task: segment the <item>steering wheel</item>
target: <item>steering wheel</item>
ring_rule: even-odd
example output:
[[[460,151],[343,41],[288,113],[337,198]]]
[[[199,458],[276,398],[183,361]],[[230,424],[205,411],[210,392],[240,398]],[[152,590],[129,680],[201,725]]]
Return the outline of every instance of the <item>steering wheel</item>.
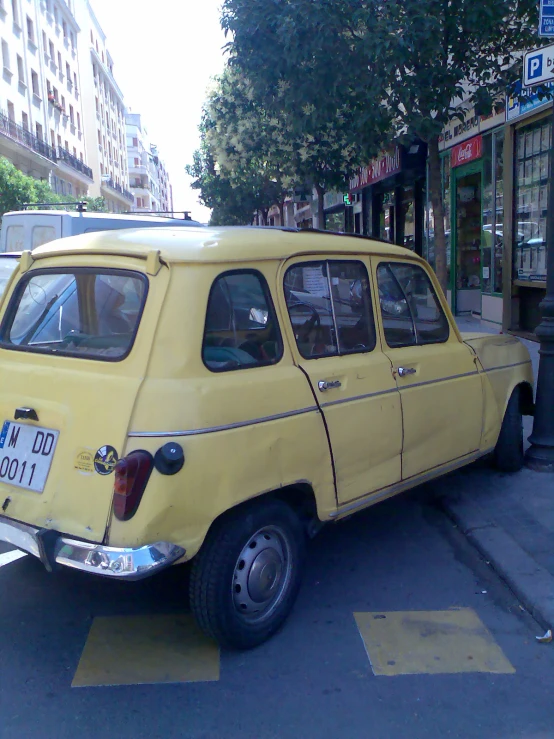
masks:
[[[310,311],[312,315],[301,328],[298,333],[297,340],[302,343],[307,342],[311,333],[315,329],[317,335],[320,331],[321,325],[321,319],[319,313],[314,307],[314,306],[306,302],[299,301],[289,305],[289,310],[301,306],[307,307]]]

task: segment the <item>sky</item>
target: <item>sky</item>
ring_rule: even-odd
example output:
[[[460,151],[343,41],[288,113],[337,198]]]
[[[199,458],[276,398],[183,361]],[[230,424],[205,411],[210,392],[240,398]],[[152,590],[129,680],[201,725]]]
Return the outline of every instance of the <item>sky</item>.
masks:
[[[132,113],[141,113],[151,142],[158,145],[160,155],[166,164],[173,189],[174,210],[190,210],[193,219],[208,222],[210,211],[198,203],[198,192],[190,188],[190,180],[184,172],[185,165],[192,162],[192,154],[199,144],[198,126],[202,107],[211,79],[222,71],[224,63],[223,47],[226,40],[219,23],[221,0],[114,0],[89,0],[107,38],[106,43],[114,62],[114,77],[123,93],[126,106]]]

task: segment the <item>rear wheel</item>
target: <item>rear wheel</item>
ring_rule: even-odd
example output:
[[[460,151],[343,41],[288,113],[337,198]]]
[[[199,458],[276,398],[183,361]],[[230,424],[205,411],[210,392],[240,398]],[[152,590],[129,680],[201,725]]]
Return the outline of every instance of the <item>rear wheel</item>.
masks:
[[[252,648],[267,640],[285,621],[291,610],[299,590],[305,547],[305,535],[299,519],[289,506],[279,500],[259,500],[231,512],[215,522],[197,556],[193,559],[190,584],[190,602],[193,613],[201,629],[221,645],[241,649]]]
[[[524,461],[523,444],[523,422],[520,404],[520,393],[517,387],[513,392],[511,396],[506,409],[497,443],[494,452],[494,461],[495,465],[499,470],[512,473],[521,470]]]

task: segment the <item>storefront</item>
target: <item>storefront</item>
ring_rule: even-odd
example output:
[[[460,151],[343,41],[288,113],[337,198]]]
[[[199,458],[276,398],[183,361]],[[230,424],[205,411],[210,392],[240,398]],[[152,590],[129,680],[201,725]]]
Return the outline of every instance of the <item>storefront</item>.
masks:
[[[332,191],[324,194],[324,222],[323,229],[330,231],[344,233],[352,232],[352,208],[347,194],[339,192]]]
[[[514,168],[506,168],[505,179],[506,192],[510,194],[512,217],[506,227],[506,238],[509,248],[506,255],[507,271],[504,283],[504,328],[526,336],[534,336],[534,331],[540,320],[539,305],[545,294],[547,254],[546,243],[546,222],[548,198],[548,175],[549,155],[552,125],[551,102],[540,98],[535,90],[530,89],[523,99],[507,98],[507,123],[505,137],[505,148],[513,160]]]
[[[350,182],[350,200],[352,204],[352,227],[354,232],[381,239],[409,248],[419,254],[423,253],[425,173],[426,147],[422,142],[415,142],[409,147],[397,145],[374,159],[368,166],[361,168]]]
[[[454,312],[480,315],[484,320],[500,325],[502,321],[502,298],[504,203],[503,163],[504,159],[504,114],[486,117],[476,116],[470,110],[464,123],[454,122],[443,132],[441,143],[441,168],[445,217],[446,255],[448,279],[448,300]],[[427,202],[425,256],[434,264],[434,222],[431,204]]]

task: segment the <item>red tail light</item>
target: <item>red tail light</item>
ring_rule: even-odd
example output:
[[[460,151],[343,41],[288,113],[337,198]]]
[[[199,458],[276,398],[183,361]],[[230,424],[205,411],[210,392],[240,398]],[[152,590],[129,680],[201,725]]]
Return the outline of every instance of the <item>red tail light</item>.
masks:
[[[154,461],[152,456],[148,451],[139,450],[131,453],[118,461],[115,467],[115,476],[113,498],[113,507],[116,518],[123,521],[128,520],[135,514],[138,507],[151,473]]]

